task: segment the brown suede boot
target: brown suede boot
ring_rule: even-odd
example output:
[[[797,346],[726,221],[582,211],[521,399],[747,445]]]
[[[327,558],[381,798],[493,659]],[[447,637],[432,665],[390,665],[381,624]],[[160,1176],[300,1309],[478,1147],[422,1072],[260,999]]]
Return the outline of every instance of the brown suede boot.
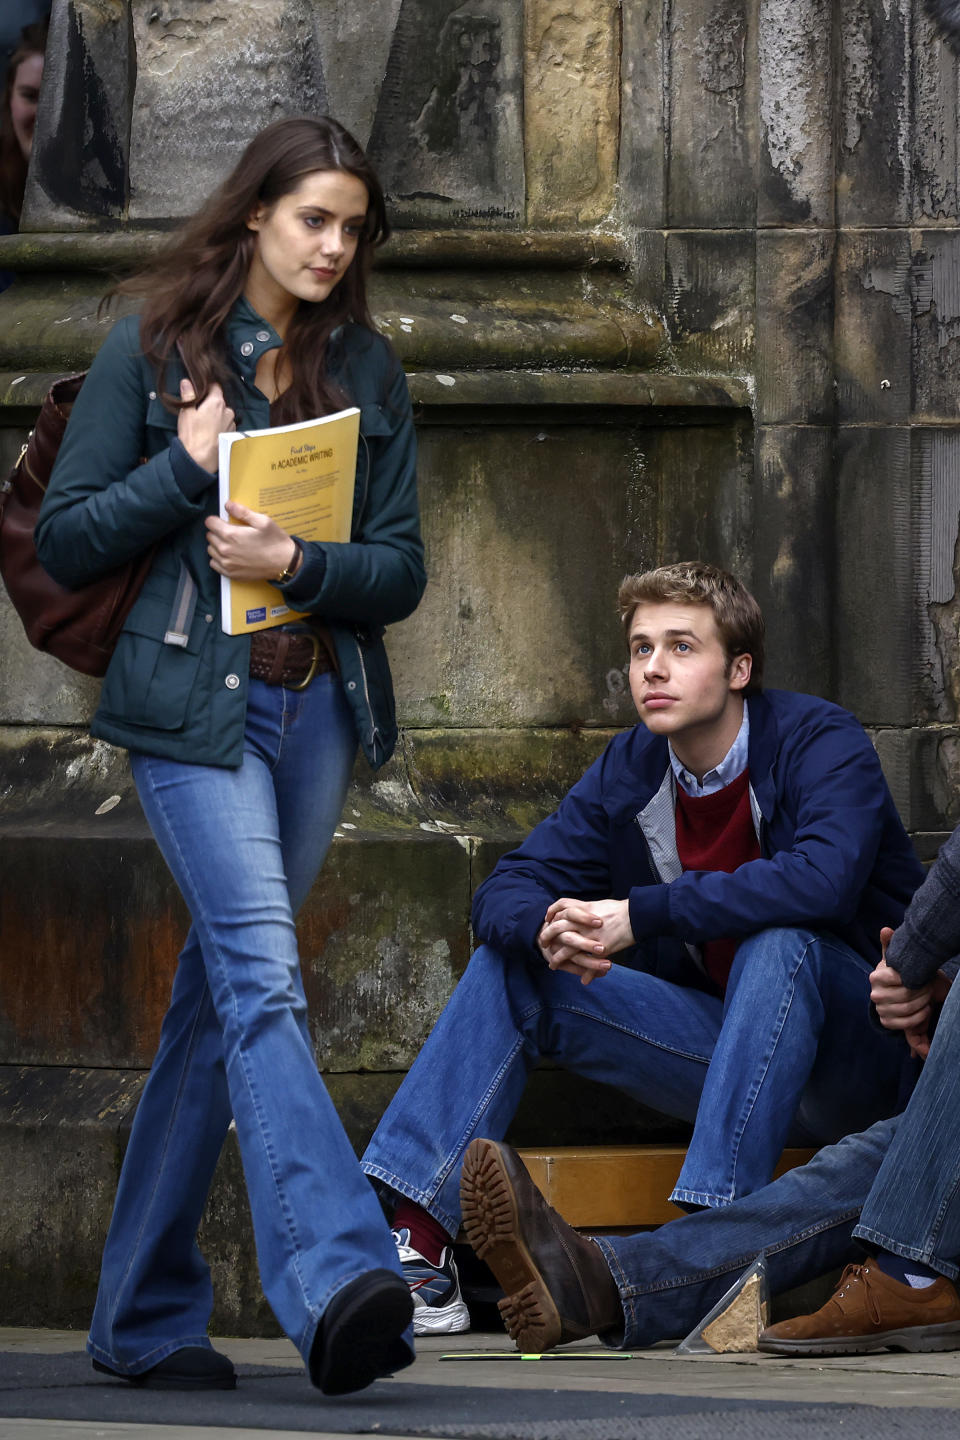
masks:
[[[868,1354],[888,1348],[914,1352],[930,1352],[960,1349],[960,1298],[951,1282],[943,1277],[927,1287],[915,1289],[885,1274],[874,1261],[847,1266],[833,1295],[819,1311],[768,1327],[760,1334],[759,1350],[784,1355]]]
[[[464,1231],[475,1253],[487,1264],[506,1293],[499,1306],[508,1333],[523,1353],[539,1353],[556,1345],[607,1332],[623,1331],[623,1308],[614,1279],[599,1247],[572,1229],[543,1199],[516,1153],[507,1145],[484,1139],[472,1141],[465,1153],[460,1190]]]

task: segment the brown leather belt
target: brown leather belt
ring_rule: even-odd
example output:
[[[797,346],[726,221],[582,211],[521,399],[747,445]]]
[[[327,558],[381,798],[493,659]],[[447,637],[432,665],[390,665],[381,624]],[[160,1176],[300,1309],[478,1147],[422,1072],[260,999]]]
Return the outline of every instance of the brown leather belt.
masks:
[[[293,632],[277,629],[270,629],[253,633],[251,637],[250,665],[249,670],[251,677],[270,685],[281,685],[293,690],[304,690],[317,675],[328,672],[334,668],[329,652],[316,633],[307,631]]]

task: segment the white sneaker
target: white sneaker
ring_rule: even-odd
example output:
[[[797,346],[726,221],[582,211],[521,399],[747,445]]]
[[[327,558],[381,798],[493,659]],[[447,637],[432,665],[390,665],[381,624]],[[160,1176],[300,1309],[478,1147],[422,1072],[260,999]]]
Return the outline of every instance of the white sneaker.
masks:
[[[414,1335],[465,1333],[470,1329],[469,1313],[460,1291],[458,1274],[451,1247],[446,1247],[442,1253],[439,1265],[433,1265],[411,1246],[409,1229],[404,1228],[393,1232],[403,1272],[411,1291],[414,1307]]]

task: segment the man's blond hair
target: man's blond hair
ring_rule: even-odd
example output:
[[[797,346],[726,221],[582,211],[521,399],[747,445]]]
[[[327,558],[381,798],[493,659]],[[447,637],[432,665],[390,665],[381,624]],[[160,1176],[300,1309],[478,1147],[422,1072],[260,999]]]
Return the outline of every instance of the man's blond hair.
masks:
[[[756,694],[762,689],[764,661],[764,623],[761,611],[754,597],[732,574],[705,562],[692,561],[676,563],[625,577],[618,593],[618,606],[625,633],[628,639],[635,610],[642,603],[677,603],[710,606],[723,645],[730,663],[739,655],[748,654],[752,657],[752,673],[744,694]]]

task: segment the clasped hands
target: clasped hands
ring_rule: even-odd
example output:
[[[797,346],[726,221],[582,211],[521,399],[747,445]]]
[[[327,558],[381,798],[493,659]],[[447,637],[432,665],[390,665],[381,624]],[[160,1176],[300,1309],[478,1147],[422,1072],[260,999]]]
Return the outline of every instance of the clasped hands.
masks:
[[[585,986],[594,979],[607,973],[611,967],[609,956],[634,944],[634,938],[630,924],[628,901],[610,899],[587,901],[563,897],[556,900],[549,907],[537,938],[538,947],[551,969],[576,974]]]
[[[880,933],[882,956],[880,963],[871,974],[871,998],[883,1028],[902,1031],[911,1051],[920,1058],[925,1059],[930,1049],[929,1026],[933,1005],[944,1001],[950,987],[950,981],[940,971],[928,985],[913,989],[903,985],[898,972],[886,963],[886,951],[894,932],[890,927],[884,927]]]
[[[610,956],[634,943],[627,900],[586,901],[563,897],[550,904],[537,938],[538,947],[551,969],[576,974],[585,986],[611,969]],[[929,1027],[933,1006],[943,1002],[950,988],[950,981],[940,972],[925,986],[912,989],[903,985],[898,972],[886,963],[886,949],[895,932],[885,926],[880,933],[882,958],[870,976],[871,998],[881,1024],[888,1029],[902,1031],[911,1051],[920,1058],[926,1058],[930,1048]]]
[[[210,565],[215,572],[237,581],[271,580],[291,565],[297,553],[296,541],[268,516],[233,501],[226,501],[226,511],[238,524],[231,524],[218,516],[208,516],[205,521]],[[220,385],[212,384],[201,403],[195,403],[195,392],[190,380],[183,379],[180,385],[180,397],[185,403],[178,415],[178,436],[185,449],[203,469],[215,474],[219,464],[219,435],[236,429],[235,414],[226,402]]]

